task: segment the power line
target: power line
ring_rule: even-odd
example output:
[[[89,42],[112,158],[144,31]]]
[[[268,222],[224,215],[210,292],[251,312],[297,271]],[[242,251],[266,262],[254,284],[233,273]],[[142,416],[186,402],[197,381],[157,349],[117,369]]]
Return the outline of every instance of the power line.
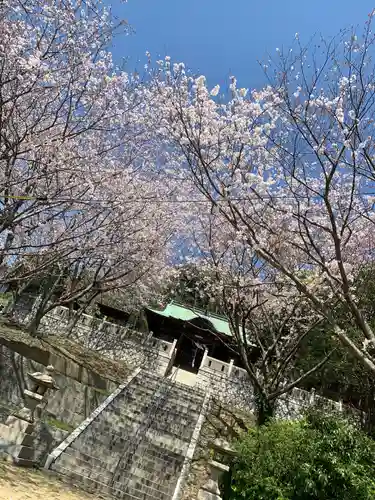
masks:
[[[161,199],[148,197],[131,199],[118,201],[119,200],[95,199],[65,198],[51,199],[45,197],[14,195],[0,195],[0,198],[7,199],[12,199],[28,201],[39,201],[47,203],[80,203],[84,204],[97,203],[106,203],[110,204],[119,203],[123,204],[142,203],[169,203],[173,204],[182,203],[208,203],[212,204],[239,201],[272,201],[273,199],[296,200],[302,200],[308,198],[315,198],[319,195],[308,197],[302,195],[290,196],[277,195],[267,194],[269,195],[250,196],[242,198],[221,198],[216,200],[212,199],[182,199],[175,200],[171,199]],[[374,196],[375,193],[365,193],[353,195],[354,198],[360,199],[367,196]]]

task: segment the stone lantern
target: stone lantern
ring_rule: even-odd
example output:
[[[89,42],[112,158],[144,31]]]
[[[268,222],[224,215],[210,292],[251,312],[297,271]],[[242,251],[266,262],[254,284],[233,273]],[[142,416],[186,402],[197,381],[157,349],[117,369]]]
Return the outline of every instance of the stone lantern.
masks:
[[[238,454],[237,453],[224,438],[217,437],[211,444],[212,449],[219,454],[226,457],[234,457]]]
[[[35,465],[34,460],[34,434],[35,418],[39,419],[43,408],[47,402],[47,393],[49,389],[56,390],[58,389],[52,376],[54,372],[53,366],[49,365],[44,372],[27,373],[31,383],[31,389],[24,389],[25,406],[18,412],[9,416],[5,423],[0,425],[0,439],[4,442],[3,446],[6,450],[6,453],[12,457],[14,462],[19,465],[30,466]]]
[[[35,417],[40,418],[42,410],[48,401],[46,396],[49,389],[57,390],[58,388],[52,376],[54,372],[54,367],[50,365],[45,368],[44,372],[36,372],[27,374],[32,383],[31,390],[25,389],[24,391],[25,403],[25,407],[20,411],[19,416],[24,419],[34,423]],[[23,413],[26,417],[22,417]]]
[[[223,473],[230,471],[228,466],[212,460],[208,463],[210,470],[210,477],[204,485],[199,489],[197,500],[222,500],[221,494],[219,488],[219,481]]]
[[[223,474],[229,471],[229,466],[223,464],[215,460],[210,460],[208,463],[210,470],[210,477],[203,486],[199,489],[197,500],[222,500],[221,494],[219,488],[219,480]],[[211,448],[217,453],[223,456],[235,456],[236,454],[227,441],[222,438],[216,438],[211,444]]]

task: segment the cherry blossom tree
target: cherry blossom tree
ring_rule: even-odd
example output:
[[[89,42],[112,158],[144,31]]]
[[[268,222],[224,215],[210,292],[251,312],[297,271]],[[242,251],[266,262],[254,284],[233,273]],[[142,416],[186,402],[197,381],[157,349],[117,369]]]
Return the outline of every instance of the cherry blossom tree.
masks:
[[[254,392],[258,421],[260,425],[273,416],[280,396],[289,392],[322,367],[333,353],[335,348],[322,354],[320,359],[301,370],[296,370],[296,363],[303,352],[302,348],[307,338],[322,322],[322,318],[311,306],[304,296],[280,273],[266,263],[246,244],[238,242],[232,226],[219,214],[212,213],[203,216],[201,211],[197,215],[192,233],[191,255],[187,259],[190,265],[184,268],[185,275],[191,268],[193,279],[193,285],[202,296],[211,298],[220,308],[222,313],[228,318],[233,340],[226,344],[235,358],[239,358],[247,373]],[[200,273],[194,272],[194,264]]]
[[[90,209],[85,211],[85,224],[79,232],[74,227],[74,239],[68,239],[65,256],[60,255],[51,268],[47,270],[48,278],[41,283],[40,299],[29,326],[29,330],[35,333],[41,318],[50,311],[59,305],[70,306],[79,301],[80,309],[70,316],[73,322],[68,328],[72,328],[79,317],[97,296],[116,290],[127,290],[127,295],[132,291],[133,302],[132,307],[143,305],[147,301],[157,292],[159,282],[163,275],[169,271],[170,255],[173,245],[173,238],[178,228],[175,205],[164,202],[170,191],[170,184],[163,182],[158,173],[153,179],[149,172],[145,175],[137,172],[126,183],[124,174],[111,189],[103,184],[100,188],[104,194],[110,192],[113,201],[107,205],[101,203],[100,217],[97,216],[97,207],[94,208],[94,227],[89,227],[93,222],[89,215]],[[62,236],[66,236],[65,227]],[[57,248],[64,249],[64,244]],[[60,291],[57,295],[55,287]]]
[[[9,251],[16,231],[32,231],[27,223],[31,217],[35,226],[39,221],[38,217],[45,216],[47,210],[64,211],[69,210],[69,206],[58,200],[77,198],[89,193],[88,177],[93,161],[104,147],[102,133],[93,138],[98,129],[111,131],[113,111],[109,90],[114,85],[108,76],[112,63],[108,52],[103,51],[115,27],[106,11],[96,2],[59,2],[47,5],[36,2],[2,2],[0,9],[1,37],[1,73],[0,84],[1,124],[1,178],[0,182],[2,198],[0,231],[3,236],[2,258]]]
[[[1,282],[14,284],[16,300],[29,282],[36,279],[40,281],[40,293],[29,324],[30,331],[35,335],[41,317],[57,305],[68,305],[79,299],[85,308],[99,293],[138,285],[133,295],[145,296],[152,287],[152,276],[160,275],[167,266],[171,236],[176,232],[176,207],[163,201],[174,187],[156,167],[152,137],[143,108],[149,95],[142,81],[114,66],[109,49],[113,35],[119,31],[129,32],[128,25],[115,20],[100,0],[74,0],[66,2],[28,1],[2,2],[0,8],[0,260],[2,266]]]
[[[176,177],[193,186],[228,223],[235,232],[234,240],[249,247],[259,260],[281,274],[324,320],[330,324],[333,332],[368,369],[375,372],[375,360],[371,351],[375,336],[356,300],[355,280],[362,266],[373,262],[374,234],[373,171],[372,164],[374,142],[373,137],[372,107],[374,102],[374,71],[371,61],[374,40],[371,28],[372,13],[362,37],[347,31],[324,46],[324,58],[300,46],[299,52],[280,53],[279,69],[272,72],[269,85],[260,91],[239,89],[235,78],[231,77],[231,99],[227,101],[220,97],[218,86],[209,91],[204,76],[192,77],[185,73],[183,66],[165,61],[160,62],[159,81],[155,82],[160,104],[155,114],[158,135],[165,140],[166,162]],[[361,340],[356,342],[346,332],[342,317],[331,304],[343,306],[350,321],[361,333]]]

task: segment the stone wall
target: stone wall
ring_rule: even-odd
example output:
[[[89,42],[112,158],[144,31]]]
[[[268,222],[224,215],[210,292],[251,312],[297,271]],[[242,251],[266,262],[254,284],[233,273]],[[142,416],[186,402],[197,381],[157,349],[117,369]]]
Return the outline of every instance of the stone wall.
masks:
[[[197,377],[197,386],[202,387],[211,388],[214,398],[219,401],[224,405],[233,406],[240,410],[253,412],[255,408],[253,390],[246,371],[230,363],[226,363],[211,357],[205,355],[202,361]],[[339,402],[328,399],[316,394],[314,390],[310,392],[295,387],[292,391],[279,397],[277,402],[276,411],[277,418],[290,419],[300,418],[305,410],[309,407],[313,406],[332,411],[343,411],[353,417],[358,419],[362,418],[362,413],[358,410],[346,406]]]
[[[199,489],[207,480],[210,476],[208,464],[209,460],[214,458],[212,451],[211,444],[216,438],[225,436],[225,439],[230,443],[234,443],[237,438],[249,428],[254,425],[254,417],[250,414],[237,409],[229,408],[218,401],[212,401],[209,411],[203,424],[200,437],[193,457],[181,500],[194,500],[197,498]]]
[[[44,343],[29,343],[30,337],[22,332],[8,332],[4,335],[0,327],[0,422],[4,422],[7,417],[13,410],[23,406],[23,391],[27,385],[27,373],[41,371],[50,363],[56,368],[54,378],[60,390],[51,391],[42,419],[38,426],[38,435],[37,458],[41,464],[48,453],[93,411],[109,394],[113,392],[129,369],[124,367],[122,372],[116,363],[108,361],[103,361],[103,370],[91,368],[89,361],[73,359],[74,355],[68,351],[69,345],[61,348]],[[82,353],[90,360],[90,351]]]
[[[56,370],[61,369],[55,373],[55,379],[59,389],[50,396],[45,412],[52,417],[73,426],[77,425],[95,409],[106,396],[113,391],[117,384],[98,376],[93,377],[97,380],[81,380],[77,380],[80,366],[70,360],[62,359],[63,363],[57,361],[57,357],[51,356],[55,360]],[[26,373],[43,371],[44,365],[30,357],[24,356],[3,345],[0,345],[0,400],[12,408],[22,405],[22,394],[26,386]]]
[[[93,349],[112,359],[124,360],[128,366],[133,368],[140,367],[163,375],[175,351],[176,342],[172,343],[135,331],[119,325],[83,314],[71,334],[72,338],[87,348]],[[245,370],[236,366],[232,362],[226,363],[208,356],[206,351],[197,375],[197,386],[203,389],[208,387],[213,391],[214,397],[223,404],[234,405],[241,410],[254,411],[254,397],[251,384]],[[307,406],[316,405],[331,409],[342,410],[342,404],[300,389],[294,389],[292,392],[279,398],[276,410],[277,417],[290,419],[300,417]],[[69,310],[64,307],[58,307],[50,312],[43,320],[42,327],[48,334],[58,332],[63,335],[69,319]]]
[[[72,331],[68,333],[66,328],[69,321],[69,310],[65,307],[57,307],[43,318],[40,328],[43,333],[64,335],[87,348],[101,353],[110,359],[123,360],[132,368],[140,367],[160,374],[164,374],[173,353],[175,344],[130,329],[83,313]]]
[[[219,400],[223,404],[230,405],[234,405],[239,409],[250,411],[254,411],[253,396],[253,391],[245,370],[235,367],[235,371],[228,372],[230,368],[230,364],[216,360],[207,356],[203,361],[197,375],[197,385],[202,388],[210,388],[215,399]]]

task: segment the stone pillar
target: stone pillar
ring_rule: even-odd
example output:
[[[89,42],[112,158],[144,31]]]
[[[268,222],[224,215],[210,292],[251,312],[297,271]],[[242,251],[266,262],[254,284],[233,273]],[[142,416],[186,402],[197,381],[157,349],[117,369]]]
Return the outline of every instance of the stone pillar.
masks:
[[[171,359],[174,355],[174,352],[176,347],[177,341],[177,339],[174,339],[169,351],[169,356]]]
[[[203,357],[201,362],[200,369],[203,368],[206,361],[206,359],[208,355],[208,349],[205,349]]]
[[[234,363],[234,359],[231,359],[229,364],[228,373],[227,375],[229,379],[230,378],[233,370]]]
[[[310,403],[312,406],[315,402],[315,396],[316,392],[315,388],[312,388],[310,392]]]
[[[54,369],[52,366],[48,366],[43,373],[39,372],[27,374],[32,383],[31,390],[24,389],[25,405],[19,412],[9,416],[5,423],[0,425],[0,437],[7,454],[13,458],[14,463],[24,466],[34,466],[34,437],[33,435],[36,418],[40,418],[41,413],[47,401],[46,394],[49,389],[58,389],[52,376]]]

